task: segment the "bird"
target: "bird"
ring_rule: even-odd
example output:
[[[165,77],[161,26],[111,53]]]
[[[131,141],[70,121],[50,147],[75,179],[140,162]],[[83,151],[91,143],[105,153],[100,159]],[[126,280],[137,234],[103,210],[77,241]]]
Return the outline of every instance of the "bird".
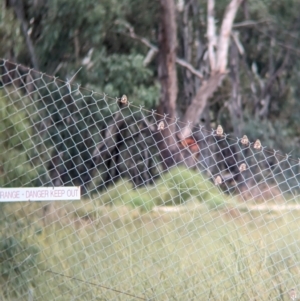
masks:
[[[253,149],[260,149],[262,147],[261,143],[259,139],[257,139],[254,143],[253,147],[255,148]]]
[[[164,130],[165,126],[164,122],[162,121],[161,120],[158,124],[158,128],[156,129],[160,130]]]
[[[127,96],[124,94],[121,98],[121,100],[120,100],[122,104],[127,104],[128,102]]]
[[[218,175],[214,180],[214,184],[216,185],[220,185],[222,183],[222,179],[220,175]]]
[[[241,138],[241,142],[244,146],[245,145],[249,144],[249,140],[247,136],[245,135]]]
[[[240,172],[242,172],[246,170],[247,168],[246,164],[244,163],[242,163],[239,167]]]
[[[221,125],[218,125],[217,130],[216,128],[216,133],[218,136],[222,136],[224,132],[224,131]]]
[[[289,293],[290,299],[294,301],[295,300],[297,300],[297,291],[293,288],[287,293]]]

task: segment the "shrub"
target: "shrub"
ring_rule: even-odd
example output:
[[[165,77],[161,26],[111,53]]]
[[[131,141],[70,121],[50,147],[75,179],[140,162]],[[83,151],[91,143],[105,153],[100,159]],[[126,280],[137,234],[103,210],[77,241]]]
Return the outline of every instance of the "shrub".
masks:
[[[11,187],[32,185],[33,182],[38,178],[38,174],[37,170],[33,168],[30,157],[33,155],[34,145],[31,138],[32,134],[32,128],[25,109],[19,109],[17,101],[12,101],[13,95],[5,96],[0,89],[0,121],[1,119],[0,128],[0,187]],[[21,98],[19,102],[23,101]]]

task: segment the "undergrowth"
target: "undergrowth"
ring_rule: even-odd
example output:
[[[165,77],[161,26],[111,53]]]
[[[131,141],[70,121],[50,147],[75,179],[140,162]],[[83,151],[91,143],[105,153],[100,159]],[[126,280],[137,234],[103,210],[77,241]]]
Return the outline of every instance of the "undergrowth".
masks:
[[[238,210],[235,206],[235,200],[221,193],[218,188],[196,173],[175,168],[170,174],[166,174],[153,186],[133,189],[127,182],[120,182],[103,194],[79,201],[44,203],[40,202],[5,204],[1,209],[0,266],[0,282],[1,288],[0,299],[5,301],[22,300],[136,300],[133,296],[124,295],[122,292],[149,300],[289,300],[288,291],[299,283],[300,242],[297,238],[300,213],[291,212],[267,213]],[[174,212],[154,211],[155,206],[175,204],[184,209]],[[219,205],[212,206],[215,201]]]

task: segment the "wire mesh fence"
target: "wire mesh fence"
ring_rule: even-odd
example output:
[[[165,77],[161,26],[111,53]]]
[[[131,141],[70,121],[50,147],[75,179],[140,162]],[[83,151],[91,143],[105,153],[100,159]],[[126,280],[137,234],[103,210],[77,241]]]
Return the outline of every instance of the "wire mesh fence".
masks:
[[[180,122],[134,104],[125,95],[115,98],[100,94],[5,60],[1,60],[0,181],[0,188],[25,187],[48,187],[81,186],[81,201],[31,202],[1,202],[0,271],[0,300],[297,300],[299,276],[300,242],[298,232],[299,216],[299,160],[263,146],[263,141],[249,141],[246,135],[236,138],[226,134],[220,125],[214,129],[195,128],[192,136],[179,140]],[[6,199],[5,193],[1,189],[0,200]],[[173,143],[168,145],[163,141],[167,137]],[[176,129],[174,134],[169,129],[171,124]]]

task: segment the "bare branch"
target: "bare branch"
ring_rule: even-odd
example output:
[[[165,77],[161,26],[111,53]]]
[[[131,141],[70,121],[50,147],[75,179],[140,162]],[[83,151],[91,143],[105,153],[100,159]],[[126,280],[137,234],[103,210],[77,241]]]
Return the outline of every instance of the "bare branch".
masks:
[[[249,27],[258,25],[262,23],[266,23],[270,22],[268,20],[256,21],[250,20],[246,20],[248,21],[245,21],[233,24],[233,26],[232,27],[236,29],[237,28],[245,27]]]
[[[239,7],[242,2],[242,0],[231,0],[231,1],[227,7],[225,13],[222,23],[220,31],[220,35],[218,41],[217,63],[216,69],[220,72],[222,73],[226,73],[227,62],[228,58],[228,51],[230,39],[231,32],[233,24],[234,19],[236,15],[236,13]]]
[[[275,40],[275,43],[279,46],[288,50],[290,50],[295,53],[295,54],[300,55],[300,51],[299,50],[295,48],[290,45],[286,45],[286,43],[278,42],[280,41]],[[260,27],[254,27],[257,31],[266,37],[271,38],[271,36],[260,29],[258,28]],[[287,33],[284,34],[291,36],[289,37],[295,38],[295,36]]]
[[[176,58],[176,63],[181,66],[186,68],[187,69],[193,74],[199,78],[202,79],[203,77],[202,73],[201,73],[198,71],[190,64],[184,60],[182,59]]]
[[[279,45],[281,47],[285,48],[289,51],[292,51],[298,55],[300,55],[300,51],[297,49],[289,45],[283,44],[285,43],[277,42],[276,41],[277,45]]]
[[[79,56],[80,48],[79,43],[80,45],[79,38],[79,30],[77,29],[75,29],[74,34],[74,48],[75,56],[76,64],[78,64],[79,60]]]
[[[216,36],[215,22],[214,13],[214,0],[208,0],[207,13],[207,28],[208,48],[208,54],[211,70],[214,71],[216,67],[216,57],[215,50],[217,37]]]
[[[134,30],[130,25],[122,23],[127,29],[128,27],[128,33],[123,33],[131,38],[139,41],[152,50],[153,52],[158,53],[158,47],[152,44],[146,39],[137,35],[136,34]],[[202,79],[203,77],[202,73],[198,71],[190,64],[184,60],[182,59],[176,58],[176,63],[181,66],[187,69],[193,74],[199,78]],[[148,60],[144,59],[144,64],[147,64]],[[153,55],[153,54],[154,53],[150,54]]]
[[[284,70],[289,60],[290,56],[290,49],[288,49],[285,54],[285,56],[282,63],[276,71],[271,75],[263,89],[262,94],[263,99],[267,94],[267,93],[276,79],[276,78],[280,76],[280,75]]]
[[[239,38],[239,32],[237,32],[233,31],[231,35],[234,41],[234,42],[236,45],[240,55],[244,55],[245,51],[243,46]]]
[[[147,54],[147,55],[144,60],[143,62],[143,66],[146,66],[151,62],[157,51],[155,49],[151,48],[150,49]]]

